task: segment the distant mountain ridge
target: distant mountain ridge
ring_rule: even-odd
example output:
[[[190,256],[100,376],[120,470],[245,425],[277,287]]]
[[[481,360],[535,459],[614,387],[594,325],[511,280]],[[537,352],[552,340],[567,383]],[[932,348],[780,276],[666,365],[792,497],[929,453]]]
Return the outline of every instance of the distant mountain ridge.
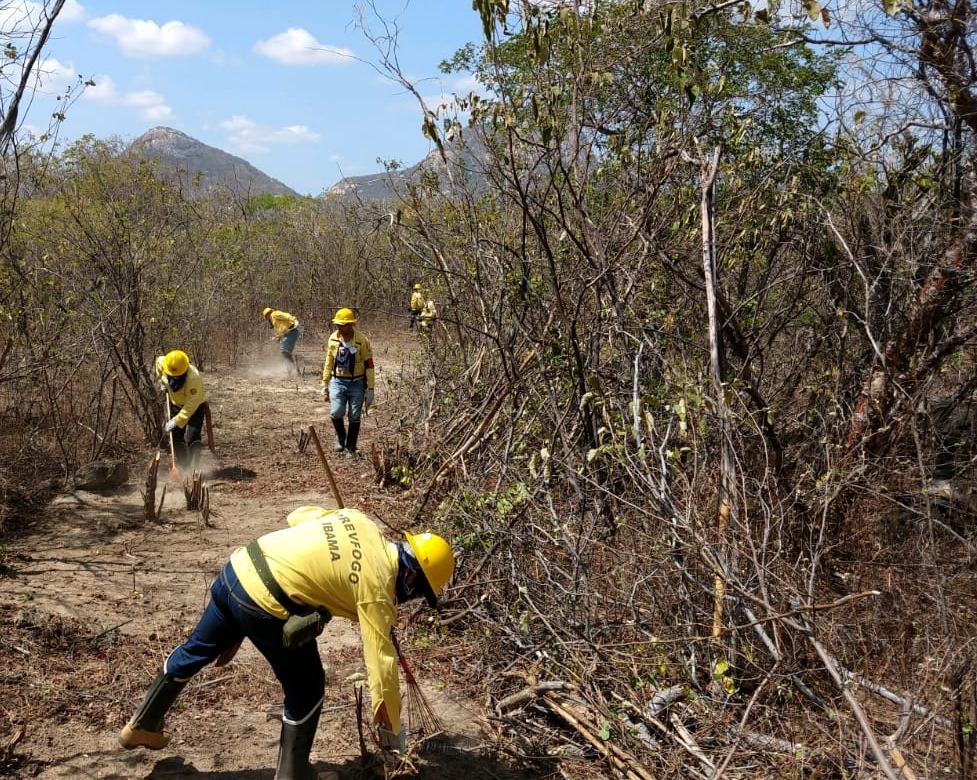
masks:
[[[299,197],[298,193],[241,158],[205,144],[173,128],[161,126],[150,129],[130,144],[130,152],[149,156],[160,161],[163,175],[169,170],[174,176],[199,177],[199,185],[203,190],[225,188],[241,196],[253,196],[267,194]],[[344,178],[325,192],[324,197],[345,201],[384,202],[400,199],[408,184],[427,184],[447,193],[464,187],[479,190],[484,187],[485,177],[482,168],[486,153],[485,145],[477,136],[467,135],[464,142],[457,140],[446,144],[444,158],[437,149],[427,155],[422,161],[410,167],[371,174]]]
[[[130,151],[143,154],[159,160],[164,167],[170,166],[177,171],[182,171],[193,177],[199,175],[201,189],[227,188],[239,195],[248,196],[265,194],[299,196],[296,192],[281,182],[269,176],[246,161],[217,148],[209,146],[175,129],[159,126],[148,131],[130,144]]]
[[[464,140],[445,143],[444,155],[437,149],[431,152],[421,161],[411,167],[371,174],[344,178],[327,191],[327,196],[344,199],[355,199],[365,202],[387,201],[399,199],[407,184],[419,184],[423,181],[437,180],[438,189],[447,193],[453,189],[472,188],[477,191],[484,189],[485,179],[483,167],[487,152],[484,142],[476,134],[468,134]]]

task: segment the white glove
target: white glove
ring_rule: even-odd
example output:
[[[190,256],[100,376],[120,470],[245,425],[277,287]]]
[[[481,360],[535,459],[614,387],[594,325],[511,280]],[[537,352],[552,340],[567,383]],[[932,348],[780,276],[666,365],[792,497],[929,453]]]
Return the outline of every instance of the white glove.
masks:
[[[394,734],[391,730],[381,726],[378,729],[378,739],[382,750],[398,752],[402,754],[406,754],[406,730],[402,727],[399,734]]]
[[[368,409],[373,403],[375,394],[373,388],[369,388],[365,390],[364,401],[364,406]]]
[[[324,385],[319,388],[319,393],[324,399],[328,400],[329,394],[328,386]]]
[[[177,427],[176,424],[175,419],[170,419],[165,424],[164,428],[167,433],[171,432]]]

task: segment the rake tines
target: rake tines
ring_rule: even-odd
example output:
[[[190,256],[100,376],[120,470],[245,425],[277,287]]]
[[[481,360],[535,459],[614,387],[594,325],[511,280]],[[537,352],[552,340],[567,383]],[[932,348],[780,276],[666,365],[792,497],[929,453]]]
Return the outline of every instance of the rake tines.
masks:
[[[407,720],[410,732],[420,741],[429,739],[445,731],[445,725],[424,694],[418,683],[409,672],[402,657],[401,663],[407,677],[407,693],[406,700]]]
[[[407,684],[406,699],[406,709],[408,732],[419,742],[423,742],[445,732],[446,728],[444,723],[427,698],[415,677],[402,652],[395,634],[391,630],[391,637]]]

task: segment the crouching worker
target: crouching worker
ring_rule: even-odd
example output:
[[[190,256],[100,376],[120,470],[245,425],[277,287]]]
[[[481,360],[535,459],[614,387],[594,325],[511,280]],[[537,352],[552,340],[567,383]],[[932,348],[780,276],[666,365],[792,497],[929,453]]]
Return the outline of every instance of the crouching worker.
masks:
[[[199,372],[190,362],[187,354],[180,350],[173,350],[155,360],[155,373],[167,394],[168,420],[163,429],[173,438],[174,452],[178,465],[191,471],[196,468],[201,448],[201,433],[205,422],[207,397]]]
[[[383,751],[405,751],[405,730],[401,720],[401,700],[397,655],[391,639],[398,604],[423,596],[431,607],[437,607],[437,594],[454,572],[454,556],[446,540],[434,534],[405,535],[405,542],[388,542],[372,519],[356,509],[331,510],[305,505],[287,515],[289,527],[263,535],[256,541],[235,551],[211,586],[211,599],[187,641],[171,652],[138,709],[118,737],[123,747],[161,749],[170,742],[164,731],[164,717],[191,677],[219,657],[223,663],[245,637],[250,640],[271,665],[285,695],[275,780],[310,780],[316,776],[309,759],[323,702],[325,675],[315,638],[332,616],[359,622],[377,739]]]

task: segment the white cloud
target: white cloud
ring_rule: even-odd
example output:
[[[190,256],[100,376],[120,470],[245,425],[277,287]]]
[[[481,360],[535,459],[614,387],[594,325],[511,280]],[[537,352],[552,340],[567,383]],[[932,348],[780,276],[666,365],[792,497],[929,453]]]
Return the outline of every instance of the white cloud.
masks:
[[[155,123],[169,119],[173,115],[173,111],[161,94],[148,90],[126,93],[118,102],[124,106],[137,109],[140,117],[147,121]]]
[[[86,89],[84,94],[86,98],[100,102],[109,104],[118,102],[118,92],[114,80],[110,77],[106,75],[101,75],[94,78],[95,85]]]
[[[452,85],[452,91],[458,94],[465,95],[471,92],[475,92],[481,94],[485,94],[485,88],[478,80],[475,75],[471,74],[455,79]]]
[[[230,132],[246,132],[256,127],[256,123],[244,116],[240,115],[235,115],[229,119],[221,122],[220,126],[224,129]]]
[[[45,24],[48,9],[44,4],[30,0],[14,0],[9,2],[4,2],[0,8],[0,27],[7,36],[14,39],[28,39]],[[83,9],[73,0],[68,0],[59,14],[55,23],[55,30],[61,23],[79,21],[83,13]]]
[[[156,124],[167,121],[173,116],[173,112],[170,106],[164,103],[163,104],[148,106],[139,112],[141,117],[149,122]]]
[[[322,135],[303,125],[290,125],[273,131],[273,137],[275,141],[284,144],[294,144],[315,143],[323,139]]]
[[[72,63],[65,64],[52,57],[39,62],[36,69],[38,91],[44,94],[50,94],[61,93],[69,86],[76,84],[78,75]]]
[[[285,65],[339,64],[351,61],[354,57],[352,51],[320,43],[307,30],[300,28],[290,28],[286,31],[254,44],[253,50],[263,56]]]
[[[31,0],[16,0],[12,2],[5,2],[0,9],[0,26],[6,34],[18,37],[25,35],[29,35],[31,31],[43,25],[49,9],[42,3]],[[75,0],[67,0],[57,18],[55,24],[55,30],[62,24],[80,21],[84,16],[84,8]]]
[[[13,71],[22,67],[36,44],[35,37],[45,23],[47,9],[40,3],[29,0],[15,0],[0,5],[0,27],[5,37],[6,44],[12,47],[19,54],[9,68],[4,64],[6,81],[19,81],[21,70],[15,76]],[[33,88],[40,94],[51,95],[64,92],[70,86],[77,86],[78,74],[72,63],[65,64],[54,58],[44,58],[35,63],[31,75]],[[82,13],[81,7],[73,0],[69,0],[56,20],[56,24],[65,21],[69,22],[77,20],[76,14]]]
[[[76,0],[66,0],[61,12],[59,13],[56,23],[72,23],[82,21],[85,16],[85,8]]]
[[[156,57],[189,55],[198,53],[206,49],[210,44],[209,39],[201,30],[178,21],[168,21],[161,26],[150,20],[129,19],[119,14],[111,14],[90,21],[88,25],[98,32],[112,39],[126,56],[135,57]]]
[[[3,5],[0,9],[0,25],[5,33],[18,35],[27,33],[39,23],[41,19],[42,8],[38,3],[30,2],[16,2]]]
[[[94,79],[95,86],[87,88],[84,94],[86,98],[108,105],[116,105],[136,109],[141,118],[155,123],[170,118],[173,114],[172,108],[163,96],[152,90],[137,91],[120,94],[114,81],[108,76],[99,76]]]
[[[230,146],[240,153],[265,153],[275,146],[318,143],[323,137],[304,125],[294,125],[277,128],[263,127],[247,117],[240,115],[236,115],[220,123],[220,127],[229,133],[228,141]]]

